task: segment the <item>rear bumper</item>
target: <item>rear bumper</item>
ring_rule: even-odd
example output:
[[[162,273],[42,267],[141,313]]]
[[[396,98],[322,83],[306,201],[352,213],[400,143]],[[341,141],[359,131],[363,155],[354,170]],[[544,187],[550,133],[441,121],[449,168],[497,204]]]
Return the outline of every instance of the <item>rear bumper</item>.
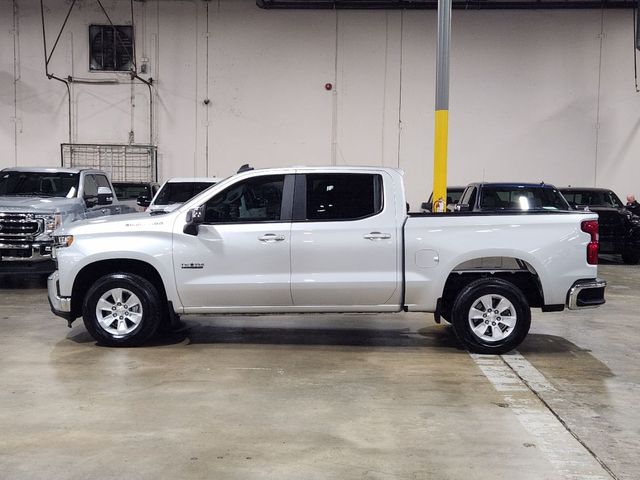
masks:
[[[606,281],[602,279],[596,278],[596,279],[577,280],[567,294],[567,307],[572,310],[575,310],[585,308],[593,308],[605,303],[604,293],[606,286]]]
[[[51,310],[54,314],[67,320],[71,319],[71,297],[61,297],[59,293],[59,274],[56,269],[48,278],[47,284],[48,288],[48,298]]]

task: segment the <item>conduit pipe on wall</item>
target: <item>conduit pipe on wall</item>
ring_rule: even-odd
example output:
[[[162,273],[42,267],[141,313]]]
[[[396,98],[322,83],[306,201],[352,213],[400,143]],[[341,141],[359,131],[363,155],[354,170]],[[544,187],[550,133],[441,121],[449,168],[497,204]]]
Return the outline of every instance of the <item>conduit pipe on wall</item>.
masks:
[[[47,55],[47,48],[45,24],[43,0],[40,0],[42,25],[44,51],[45,69],[45,73],[48,79],[53,79],[65,84],[67,90],[68,100],[68,139],[69,143],[72,143],[72,117],[71,94],[69,83],[69,81],[63,79],[49,72],[48,66],[51,58],[57,46],[59,40],[73,8],[75,4],[76,0],[73,0],[70,6],[62,26],[51,51],[49,55]]]
[[[45,20],[43,0],[40,0],[43,41],[45,69],[45,73],[48,79],[52,79],[64,83],[67,89],[68,101],[68,133],[69,143],[72,143],[72,108],[70,83],[97,84],[114,84],[121,83],[116,79],[90,80],[88,79],[75,79],[71,76],[67,76],[66,80],[49,72],[49,63],[57,47],[58,43],[77,0],[73,0],[68,10],[55,42],[50,52],[48,52],[47,48]],[[137,80],[146,85],[149,91],[149,144],[153,146],[153,92],[151,88],[153,84],[153,78],[145,79],[139,76],[137,72],[137,62],[135,52],[135,37],[133,38],[131,55],[133,67],[130,73],[132,80]],[[100,0],[96,0],[112,28],[116,28],[115,27]],[[134,26],[133,5],[133,0],[130,0],[131,20],[132,27]]]

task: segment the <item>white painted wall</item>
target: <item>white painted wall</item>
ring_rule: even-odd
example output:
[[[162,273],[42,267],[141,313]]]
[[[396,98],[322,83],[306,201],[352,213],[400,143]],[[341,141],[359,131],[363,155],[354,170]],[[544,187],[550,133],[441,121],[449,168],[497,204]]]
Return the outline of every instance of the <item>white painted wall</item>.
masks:
[[[148,58],[149,77],[153,77],[154,141],[158,146],[161,177],[193,175],[229,175],[245,162],[259,167],[298,164],[366,164],[399,166],[405,170],[409,200],[414,208],[430,194],[432,179],[436,16],[432,11],[269,11],[257,9],[253,0],[222,0],[218,1],[134,1],[138,64]],[[484,180],[546,181],[560,185],[593,185],[613,187],[622,197],[631,191],[640,196],[640,96],[634,89],[631,10],[593,11],[454,12],[453,19],[449,161],[449,185]],[[63,84],[45,78],[39,2],[35,0],[0,0],[0,165],[59,165],[59,144],[68,140],[67,93]],[[111,85],[72,84],[72,141],[80,143],[127,143],[131,134],[137,143],[149,143],[149,93],[147,87],[123,75],[89,73],[88,68],[88,24],[107,22],[95,1],[78,0],[49,69],[61,77],[117,80]],[[45,0],[48,43],[51,48],[69,2]],[[115,23],[130,23],[129,1],[111,0],[103,3]]]

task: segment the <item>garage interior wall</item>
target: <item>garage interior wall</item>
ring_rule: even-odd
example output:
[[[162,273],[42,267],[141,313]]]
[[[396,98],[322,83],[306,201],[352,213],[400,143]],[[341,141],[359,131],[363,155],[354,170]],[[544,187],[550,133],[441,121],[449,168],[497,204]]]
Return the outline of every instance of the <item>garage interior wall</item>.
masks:
[[[160,179],[194,175],[227,176],[245,162],[257,167],[296,165],[379,165],[399,167],[405,170],[408,198],[414,210],[429,196],[432,184],[436,11],[260,10],[252,0],[133,2],[138,65],[148,63],[148,76],[154,79],[154,142],[158,147]],[[622,196],[632,192],[640,196],[640,94],[635,93],[633,73],[633,26],[631,10],[453,11],[452,33],[449,185],[485,180],[543,181],[561,186],[607,186]],[[60,165],[60,143],[69,141],[66,86],[45,77],[39,1],[32,0],[0,1],[0,166]],[[149,90],[126,74],[89,72],[88,25],[108,23],[95,0],[78,0],[50,64],[50,71],[63,78],[115,81],[108,84],[71,83],[73,143],[149,143]],[[68,8],[67,1],[45,0],[47,38],[50,49]],[[131,12],[128,1],[102,2],[115,24],[130,24]]]

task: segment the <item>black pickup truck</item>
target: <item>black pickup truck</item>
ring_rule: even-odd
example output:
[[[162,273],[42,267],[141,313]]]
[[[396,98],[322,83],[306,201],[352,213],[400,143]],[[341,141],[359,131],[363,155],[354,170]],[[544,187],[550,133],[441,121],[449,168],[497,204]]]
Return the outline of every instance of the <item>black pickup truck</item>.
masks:
[[[640,260],[640,218],[629,211],[615,193],[609,189],[597,188],[568,187],[559,189],[569,203],[576,209],[587,209],[599,214],[599,235],[600,239],[599,248],[600,253],[615,254],[621,255],[624,262],[628,264],[637,264]]]

